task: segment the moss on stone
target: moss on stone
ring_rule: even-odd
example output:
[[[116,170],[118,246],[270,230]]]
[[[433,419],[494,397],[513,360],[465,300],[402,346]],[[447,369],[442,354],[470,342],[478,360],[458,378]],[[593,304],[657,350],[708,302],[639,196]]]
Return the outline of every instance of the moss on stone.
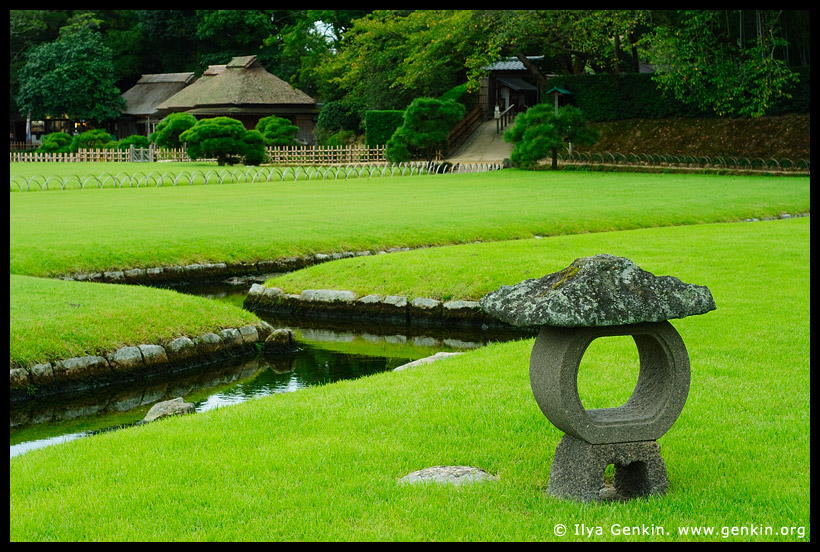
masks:
[[[561,278],[551,286],[554,291],[556,289],[569,279],[576,275],[580,271],[580,267],[571,265],[562,271],[559,275]]]

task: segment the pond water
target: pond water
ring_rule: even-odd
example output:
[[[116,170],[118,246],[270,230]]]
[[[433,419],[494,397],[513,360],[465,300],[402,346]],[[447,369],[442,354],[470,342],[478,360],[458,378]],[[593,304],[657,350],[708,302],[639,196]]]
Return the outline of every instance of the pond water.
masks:
[[[480,347],[489,342],[518,338],[522,336],[487,332],[431,328],[415,329],[404,327],[352,325],[348,322],[279,320],[257,313],[275,327],[293,329],[299,349],[288,355],[262,355],[217,363],[175,375],[161,381],[151,381],[125,386],[113,386],[97,391],[10,408],[10,457],[32,450],[135,424],[141,419],[154,403],[179,397],[194,404],[197,412],[225,407],[263,396],[297,391],[305,388],[392,370],[406,363],[444,351],[463,351]],[[245,282],[217,286],[181,287],[178,291],[204,296],[241,307],[250,284]]]

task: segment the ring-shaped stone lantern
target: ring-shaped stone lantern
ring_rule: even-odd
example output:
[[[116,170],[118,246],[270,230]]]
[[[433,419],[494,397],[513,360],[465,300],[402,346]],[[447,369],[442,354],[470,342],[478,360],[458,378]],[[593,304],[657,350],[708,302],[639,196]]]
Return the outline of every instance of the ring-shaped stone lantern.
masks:
[[[530,359],[530,378],[533,394],[541,410],[554,425],[566,433],[557,447],[547,492],[555,496],[586,501],[605,499],[604,471],[609,464],[615,465],[614,496],[624,498],[665,493],[668,481],[657,439],[666,433],[681,413],[689,392],[690,372],[689,358],[683,340],[668,320],[708,312],[716,308],[708,288],[685,283],[671,276],[658,277],[641,269],[628,259],[604,254],[577,259],[564,270],[512,286],[505,286],[485,296],[480,303],[483,309],[502,321],[518,326],[540,328]],[[578,371],[584,352],[594,339],[608,336],[631,336],[638,349],[640,370],[636,386],[627,402],[619,407],[587,410],[582,405],[577,386]]]

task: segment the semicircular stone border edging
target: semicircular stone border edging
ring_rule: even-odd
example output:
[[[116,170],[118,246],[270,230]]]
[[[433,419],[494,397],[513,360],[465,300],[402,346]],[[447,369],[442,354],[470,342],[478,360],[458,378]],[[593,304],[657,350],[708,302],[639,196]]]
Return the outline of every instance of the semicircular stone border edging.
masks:
[[[265,321],[255,324],[209,332],[192,338],[183,335],[159,344],[142,344],[135,346],[126,346],[101,356],[90,355],[37,364],[30,367],[10,367],[10,402],[17,403],[36,397],[51,396],[95,388],[157,374],[179,371],[201,365],[256,353],[258,344],[263,344],[275,329]]]

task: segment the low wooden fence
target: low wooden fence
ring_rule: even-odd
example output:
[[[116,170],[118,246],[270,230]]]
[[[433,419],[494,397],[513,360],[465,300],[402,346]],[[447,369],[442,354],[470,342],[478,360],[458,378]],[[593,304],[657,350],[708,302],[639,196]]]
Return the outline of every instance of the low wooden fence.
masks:
[[[120,162],[126,162],[131,160],[130,154],[129,150],[105,149],[81,149],[74,153],[50,153],[28,152],[10,152],[10,162],[90,162],[97,161]]]
[[[271,147],[267,148],[270,163],[278,165],[298,165],[302,164],[329,165],[363,163],[369,164],[386,162],[384,155],[385,145],[372,147],[358,146],[313,146]],[[102,149],[81,149],[75,153],[44,153],[15,151],[10,153],[10,162],[129,162],[135,160],[134,150]],[[150,148],[150,154],[140,158],[146,161],[191,161],[184,149]]]
[[[387,162],[384,156],[385,146],[381,145],[376,147],[356,146],[304,146],[282,147],[271,147],[267,148],[270,163],[275,165],[284,164],[336,165],[342,164],[365,163],[369,164]]]

